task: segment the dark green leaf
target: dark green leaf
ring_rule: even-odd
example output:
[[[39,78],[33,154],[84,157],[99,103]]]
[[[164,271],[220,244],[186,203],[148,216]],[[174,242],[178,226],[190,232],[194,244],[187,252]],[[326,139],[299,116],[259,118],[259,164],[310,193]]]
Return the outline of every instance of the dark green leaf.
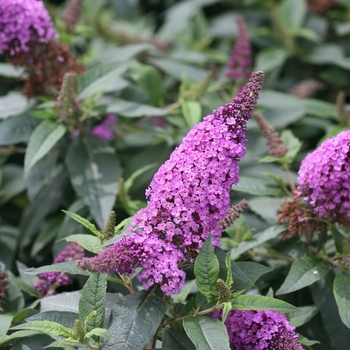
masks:
[[[320,342],[315,340],[310,340],[305,337],[301,335],[299,335],[298,340],[298,342],[302,344],[303,345],[307,346],[311,346],[316,344],[320,344]]]
[[[318,312],[317,306],[311,305],[310,306],[306,306],[298,307],[298,311],[289,313],[289,320],[291,325],[295,327],[297,327],[301,326],[306,323],[315,316]]]
[[[262,196],[249,200],[248,205],[251,210],[257,214],[264,220],[271,225],[276,224],[278,220],[277,212],[281,206],[288,198],[286,197],[277,198],[273,197],[268,197]]]
[[[49,311],[38,313],[26,319],[27,322],[38,321],[49,321],[56,322],[66,327],[73,328],[74,324],[74,321],[79,318],[79,317],[78,313],[73,312],[63,311],[53,310],[55,311]],[[67,299],[67,295],[65,295],[66,301]]]
[[[162,346],[168,348],[172,350],[195,350],[195,346],[194,345],[189,338],[186,333],[182,330],[165,329],[163,333],[162,342]]]
[[[83,288],[80,300],[79,301],[79,317],[82,324],[85,324],[87,318],[93,311],[95,314],[87,323],[87,331],[90,331],[95,328],[99,328],[103,326],[105,315],[106,294],[107,282],[106,275],[104,274],[93,273],[89,278]]]
[[[67,129],[63,124],[59,124],[51,120],[43,120],[35,129],[30,137],[25,157],[24,167],[26,172],[31,168],[52,149],[52,148],[63,136],[66,133]]]
[[[194,268],[194,273],[196,277],[196,282],[198,289],[206,298],[209,302],[213,302],[217,293],[217,280],[219,277],[219,263],[214,251],[212,244],[211,235],[206,239],[195,261]]]
[[[281,20],[282,25],[284,25],[287,30],[293,32],[293,30],[297,29],[301,27],[305,19],[307,12],[307,5],[306,0],[283,0],[281,4],[280,4],[278,8],[279,20]]]
[[[143,91],[148,98],[150,103],[154,106],[158,106],[161,105],[162,99],[162,79],[160,74],[157,69],[149,65],[144,65],[137,63],[132,66],[130,74],[137,84]]]
[[[200,103],[197,101],[193,101],[182,99],[181,98],[180,103],[182,108],[182,112],[187,124],[188,128],[193,128],[196,124],[200,122],[202,118],[202,109]]]
[[[339,313],[333,293],[332,286],[332,274],[329,275],[312,285],[311,289],[312,293],[312,297],[314,302],[316,306],[319,310],[322,318],[323,324],[332,345],[331,350],[346,349],[349,347],[350,331],[344,324],[340,318]]]
[[[240,295],[233,299],[231,301],[233,308],[241,310],[273,310],[277,311],[281,313],[286,313],[298,311],[298,308],[286,302],[270,297],[263,296],[259,295],[248,294],[244,295]]]
[[[166,304],[160,297],[155,294],[154,289],[150,291],[142,291],[135,294],[127,295],[121,300],[117,302],[113,308],[109,324],[107,328],[111,334],[115,342],[108,342],[103,348],[107,350],[115,350],[118,344],[118,350],[142,350],[149,340],[154,334],[161,321],[166,309]]]
[[[165,116],[169,111],[163,108],[159,108],[144,104],[132,101],[129,101],[121,99],[114,99],[114,102],[108,105],[106,111],[109,113],[117,113],[121,115],[121,116],[133,118],[137,117],[146,116],[154,117],[159,116]]]
[[[15,67],[11,64],[9,63],[0,63],[0,75],[4,77],[17,78],[21,76],[24,72],[24,70],[23,68]]]
[[[301,289],[307,286],[311,285],[322,278],[331,270],[331,266],[329,263],[319,259],[311,257],[303,257],[295,261],[294,261],[288,274],[284,282],[280,288],[276,291],[276,295],[280,295],[290,293],[297,290]]]
[[[108,143],[95,137],[88,135],[82,135],[71,144],[66,157],[66,162],[74,189],[88,207],[99,227],[103,228],[105,223],[107,222],[108,216],[115,202],[118,188],[118,184],[121,174],[120,164],[113,148],[108,145]]]
[[[0,196],[0,205],[6,202],[18,194],[25,190],[25,185],[23,177],[23,169],[21,166],[13,164],[6,164],[2,169],[2,181],[0,191],[3,193]]]
[[[0,338],[7,334],[7,332],[11,325],[13,317],[15,317],[12,315],[0,314]],[[1,339],[0,342],[1,344]]]
[[[252,240],[239,243],[239,245],[231,250],[231,257],[233,261],[246,251],[251,249],[267,241],[277,237],[280,234],[285,231],[285,227],[281,225],[274,225],[276,226],[272,226],[264,231],[254,235]]]
[[[247,193],[254,195],[263,196],[280,196],[284,194],[280,188],[276,186],[275,182],[271,179],[266,177],[258,177],[242,175],[240,179],[238,184],[232,186],[232,190],[235,191]]]
[[[333,291],[336,303],[338,307],[340,317],[343,323],[350,329],[350,276],[344,273],[341,273],[335,277],[333,284]]]
[[[105,88],[117,77],[124,73],[127,69],[129,65],[129,62],[125,63],[116,62],[112,62],[95,66],[91,68],[78,77],[78,85],[79,97],[84,100],[92,96],[97,93],[103,93]]]
[[[19,232],[18,228],[13,227],[3,225],[5,226],[0,226],[0,251],[1,261],[5,264],[6,268],[10,270],[12,266],[17,250]]]
[[[202,317],[194,318],[196,317],[187,316],[183,321],[184,328],[188,336],[196,347],[196,350],[230,350],[229,340],[226,327],[223,323],[216,319],[207,317]]]
[[[0,337],[0,345],[1,345],[8,341],[19,338],[25,338],[29,337],[38,333],[38,331],[28,330],[23,330],[25,331],[21,331],[15,332],[10,335],[5,335],[2,337]]]
[[[94,336],[106,338],[113,342],[113,339],[111,335],[108,331],[108,330],[101,328],[95,328],[85,334],[85,339],[88,339]]]
[[[2,146],[10,144],[14,144],[22,142],[28,142],[29,138],[33,131],[39,123],[38,119],[34,118],[27,114],[21,114],[5,120],[0,123],[0,145]]]
[[[285,62],[289,55],[288,51],[282,48],[274,47],[275,48],[270,48],[262,50],[259,52],[256,58],[256,65],[254,69],[256,71],[261,70],[265,73],[275,70],[276,70],[282,66]]]

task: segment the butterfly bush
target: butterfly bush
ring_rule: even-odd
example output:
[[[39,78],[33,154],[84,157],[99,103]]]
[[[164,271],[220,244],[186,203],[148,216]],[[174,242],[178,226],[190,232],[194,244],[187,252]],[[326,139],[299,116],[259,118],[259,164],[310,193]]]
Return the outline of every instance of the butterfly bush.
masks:
[[[46,297],[55,294],[55,289],[62,285],[68,285],[73,282],[71,278],[67,275],[62,273],[56,272],[46,272],[39,275],[39,280],[34,284],[34,288],[42,297]],[[64,262],[81,259],[84,255],[84,250],[81,246],[74,242],[67,245],[59,254],[53,261],[54,264]]]
[[[228,70],[227,71],[226,76],[236,81],[245,78],[249,78],[251,74],[252,59],[252,55],[249,37],[247,27],[242,17],[238,16],[237,15],[236,20],[238,27],[238,33],[236,42],[229,61],[227,65]]]
[[[91,134],[101,139],[110,140],[112,140],[116,137],[114,129],[118,122],[117,116],[113,114],[108,114],[104,120],[99,124],[94,127],[91,131]]]
[[[144,268],[138,275],[139,280],[146,280],[143,285],[146,289],[159,282],[162,289],[168,296],[179,292],[185,281],[185,272],[181,270],[181,264],[186,261],[193,262],[206,238],[211,234],[214,246],[219,246],[221,233],[220,221],[227,217],[230,206],[230,190],[232,185],[238,183],[239,168],[237,163],[245,156],[246,124],[257,101],[263,78],[263,72],[252,73],[250,81],[232,101],[224,106],[220,107],[193,128],[184,138],[181,145],[174,150],[169,159],[159,168],[146,192],[148,203],[147,207],[137,212],[127,230],[132,234],[121,239],[95,257],[83,259],[77,265],[91,271],[127,273],[129,275],[133,273],[136,267]]]
[[[350,217],[350,154],[349,150],[350,146],[350,131],[348,130],[340,133],[336,136],[326,140],[314,151],[306,156],[300,165],[297,191],[297,195],[306,201],[320,217],[326,217],[330,219],[335,219],[340,222],[344,220],[347,221]]]
[[[42,43],[48,43],[53,39],[57,39],[58,37],[50,17],[42,1],[36,0],[0,0],[0,54],[8,52],[12,55],[19,51],[28,52],[30,48],[28,44],[33,41],[36,41]]]
[[[298,336],[295,332],[295,327],[290,325],[285,315],[271,310],[238,310],[232,309],[228,315],[225,324],[229,336],[230,348],[234,350],[302,350],[303,348],[297,340]],[[210,315],[214,318],[222,320],[222,310],[219,310]]]

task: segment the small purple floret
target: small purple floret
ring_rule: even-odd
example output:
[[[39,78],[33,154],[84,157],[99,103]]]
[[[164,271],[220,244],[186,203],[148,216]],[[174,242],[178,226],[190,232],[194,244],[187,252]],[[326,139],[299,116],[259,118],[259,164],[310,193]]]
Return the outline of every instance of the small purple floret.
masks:
[[[295,327],[290,325],[285,315],[271,310],[264,311],[260,310],[256,311],[252,310],[237,310],[233,309],[229,313],[225,323],[229,337],[230,345],[231,349],[236,350],[296,350],[304,350],[302,346],[297,340],[299,335],[295,333]],[[219,310],[210,315],[214,318],[222,320],[222,310]]]
[[[325,140],[316,150],[306,156],[302,162],[299,171],[297,195],[303,198],[314,210],[320,217],[324,216],[331,219],[350,219],[350,131],[348,130],[340,133],[336,136]]]

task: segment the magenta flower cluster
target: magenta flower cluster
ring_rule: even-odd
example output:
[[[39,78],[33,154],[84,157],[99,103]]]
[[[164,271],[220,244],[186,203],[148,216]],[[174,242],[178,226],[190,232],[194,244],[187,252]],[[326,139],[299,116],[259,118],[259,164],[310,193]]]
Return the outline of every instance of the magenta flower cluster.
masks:
[[[271,310],[264,311],[260,310],[256,311],[252,310],[237,310],[233,309],[229,313],[225,323],[229,337],[231,350],[303,350],[302,345],[297,341],[298,336],[295,332],[295,327],[290,325],[285,315]],[[222,310],[219,310],[210,315],[214,318],[222,320]]]
[[[236,81],[245,78],[249,78],[251,74],[252,59],[252,55],[248,33],[247,27],[242,17],[238,16],[237,15],[236,20],[238,27],[238,33],[236,42],[229,61],[227,65],[228,70],[227,71],[226,76]]]
[[[47,43],[53,39],[58,37],[50,17],[41,0],[0,0],[0,53],[9,52],[11,56],[18,52],[29,52],[29,44],[33,41]]]
[[[91,131],[91,134],[101,139],[107,140],[111,140],[115,139],[115,131],[113,130],[118,121],[116,116],[113,114],[108,114],[104,120],[99,124],[94,127]]]
[[[144,269],[137,275],[140,280],[145,279],[144,287],[148,288],[157,282],[167,295],[177,294],[184,283],[185,274],[181,269],[181,264],[186,261],[193,261],[207,237],[211,234],[214,246],[219,246],[221,233],[220,221],[227,217],[230,206],[229,194],[232,185],[238,182],[239,169],[238,164],[245,154],[246,124],[256,103],[263,78],[263,72],[255,72],[248,83],[233,101],[218,109],[208,116],[185,136],[181,145],[174,150],[169,159],[159,168],[146,192],[148,199],[148,205],[134,216],[131,224],[128,228],[131,235],[122,239],[93,258],[80,261],[78,266],[94,271],[108,272],[115,270],[120,273],[132,274],[139,265]]]
[[[72,279],[68,275],[57,272],[47,272],[39,275],[39,279],[34,285],[34,289],[39,292],[42,297],[46,297],[55,294],[55,289],[62,285],[68,285],[72,283]],[[64,250],[61,251],[58,256],[54,259],[53,263],[67,262],[69,261],[82,259],[84,256],[84,250],[81,246],[74,242],[67,244]]]
[[[303,198],[314,210],[320,217],[325,216],[331,219],[350,219],[350,130],[340,132],[337,136],[325,140],[316,150],[306,156],[300,167],[299,172],[297,195]]]

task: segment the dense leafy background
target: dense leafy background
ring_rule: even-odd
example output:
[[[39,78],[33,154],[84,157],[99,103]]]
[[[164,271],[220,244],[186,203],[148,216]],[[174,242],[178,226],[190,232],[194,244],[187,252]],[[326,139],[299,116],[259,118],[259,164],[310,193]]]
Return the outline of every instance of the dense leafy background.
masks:
[[[264,1],[260,0],[112,1],[84,1],[82,17],[74,33],[67,32],[60,19],[65,3],[56,2],[47,4],[61,38],[88,68],[78,79],[77,97],[82,108],[79,115],[82,132],[75,138],[59,120],[53,98],[40,96],[29,101],[21,92],[20,72],[0,57],[0,259],[11,276],[4,311],[0,316],[0,341],[11,325],[17,325],[19,339],[5,344],[4,349],[41,349],[59,336],[70,337],[75,319],[87,323],[91,338],[102,337],[105,349],[114,349],[113,340],[129,349],[142,349],[155,332],[165,313],[166,305],[155,290],[129,295],[126,288],[117,283],[109,282],[106,296],[106,276],[77,277],[74,285],[58,291],[72,294],[60,294],[37,303],[33,284],[39,269],[23,273],[27,268],[49,265],[66,243],[65,238],[74,234],[86,234],[79,242],[90,251],[97,252],[100,242],[81,225],[63,213],[62,209],[78,214],[102,229],[112,208],[116,211],[118,224],[146,205],[144,192],[156,170],[191,128],[214,109],[230,101],[236,89],[234,82],[225,77],[226,65],[237,36],[234,15],[240,14],[247,23],[253,51],[254,70],[263,70],[267,75],[257,108],[276,129],[283,132],[283,138],[290,149],[289,158],[292,180],[296,181],[300,161],[324,139],[350,127],[345,107],[340,104],[340,94],[349,95],[350,63],[350,1],[338,0],[322,11],[317,11],[305,0]],[[250,209],[223,235],[222,250],[216,252],[221,279],[228,276],[224,251],[231,250],[234,291],[253,289],[257,292],[277,299],[265,300],[266,306],[288,313],[292,323],[302,335],[321,344],[303,342],[316,350],[349,349],[350,328],[350,277],[329,264],[326,258],[341,250],[341,241],[349,237],[349,232],[341,228],[315,238],[315,246],[323,247],[322,256],[307,254],[303,236],[282,241],[283,226],[277,225],[277,211],[288,196],[284,189],[289,180],[278,162],[257,161],[268,153],[266,143],[256,123],[250,120],[246,156],[241,165],[240,183],[232,190],[232,204],[246,197]],[[200,334],[209,335],[210,342],[196,349],[227,349],[225,334],[221,324],[207,318],[188,317],[183,322],[186,333],[178,327],[167,328],[157,346],[172,349],[192,349]],[[91,136],[89,131],[110,113],[118,115],[118,122],[114,127],[116,138],[110,142]],[[185,305],[179,315],[184,315],[195,306],[206,308],[199,294],[194,300],[193,269],[188,268],[189,281],[176,301]],[[305,79],[317,79],[323,87],[305,100],[289,94],[291,88]],[[236,297],[236,307],[252,306],[264,307],[261,301]],[[81,274],[72,263],[60,267],[59,271]],[[280,299],[300,308],[295,310],[282,305],[272,306]],[[203,90],[203,83],[210,70],[212,79]],[[204,279],[199,285],[206,291],[212,287]],[[46,336],[38,332],[43,326],[45,320]],[[194,272],[200,281],[201,275],[194,267]],[[18,325],[25,317],[29,323]],[[104,334],[103,325],[110,332]]]

